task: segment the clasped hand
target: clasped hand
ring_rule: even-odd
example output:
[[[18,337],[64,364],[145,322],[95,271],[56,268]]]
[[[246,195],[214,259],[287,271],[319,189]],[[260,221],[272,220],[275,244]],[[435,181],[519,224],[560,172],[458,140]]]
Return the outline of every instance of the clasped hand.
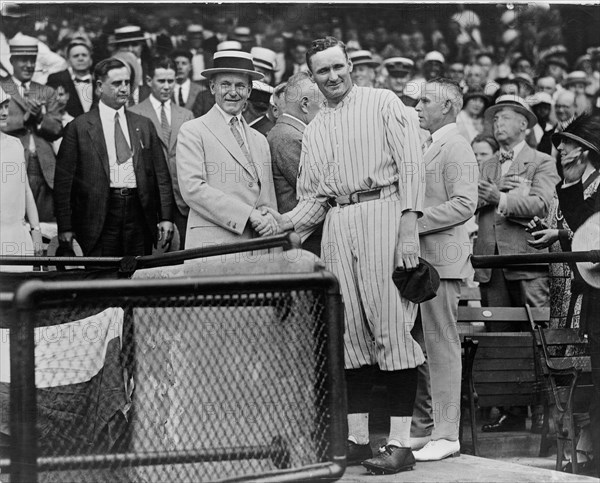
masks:
[[[284,232],[293,228],[288,218],[280,214],[275,210],[266,206],[261,207],[253,210],[250,216],[250,222],[254,230],[261,236],[269,236]]]
[[[534,238],[534,240],[527,240],[527,243],[531,246],[537,249],[541,249],[549,247],[559,239],[559,230],[547,228],[545,223],[536,216],[527,225],[528,230]],[[545,227],[541,229],[540,227]]]
[[[478,197],[482,200],[487,204],[496,205],[500,202],[500,191],[498,187],[494,181],[482,179],[479,183],[479,190]]]

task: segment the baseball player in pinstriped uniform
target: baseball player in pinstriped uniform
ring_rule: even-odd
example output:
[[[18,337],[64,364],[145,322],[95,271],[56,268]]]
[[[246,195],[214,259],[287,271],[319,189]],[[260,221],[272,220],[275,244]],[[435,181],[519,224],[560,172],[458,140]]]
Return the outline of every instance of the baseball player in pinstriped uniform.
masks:
[[[313,42],[307,53],[307,62],[313,77],[326,100],[319,113],[305,131],[297,187],[299,202],[295,209],[284,215],[273,214],[278,220],[280,230],[294,229],[305,238],[324,218],[322,254],[327,267],[339,278],[345,309],[345,362],[348,393],[348,465],[361,463],[371,471],[393,473],[412,468],[414,460],[410,447],[410,425],[417,384],[417,367],[424,362],[423,352],[410,335],[418,307],[400,296],[390,276],[397,265],[413,270],[418,264],[418,243],[417,220],[421,213],[424,183],[417,117],[391,91],[353,86],[351,78],[352,65],[347,56],[344,44],[331,37]],[[374,458],[369,442],[368,421],[370,391],[375,374],[377,369],[387,386],[391,418],[389,442]]]

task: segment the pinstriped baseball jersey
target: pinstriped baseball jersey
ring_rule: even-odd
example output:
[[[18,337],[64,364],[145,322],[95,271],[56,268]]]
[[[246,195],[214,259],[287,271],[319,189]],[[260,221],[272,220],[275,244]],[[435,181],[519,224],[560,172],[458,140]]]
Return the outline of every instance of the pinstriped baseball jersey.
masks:
[[[305,130],[297,189],[299,204],[288,214],[297,232],[306,237],[314,226],[325,218],[322,254],[327,268],[338,277],[345,306],[345,368],[353,368],[377,364],[384,370],[398,370],[416,367],[425,361],[422,352],[410,334],[416,315],[416,306],[401,298],[391,279],[395,263],[394,258],[401,215],[405,210],[421,211],[424,192],[423,162],[416,114],[408,108],[390,91],[354,86],[345,98],[334,108],[324,107]],[[360,191],[387,187],[382,199],[327,210],[327,199]]]

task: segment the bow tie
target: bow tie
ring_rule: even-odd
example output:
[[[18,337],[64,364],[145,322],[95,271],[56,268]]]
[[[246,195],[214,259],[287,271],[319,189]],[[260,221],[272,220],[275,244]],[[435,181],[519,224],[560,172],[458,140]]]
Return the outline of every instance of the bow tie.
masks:
[[[78,78],[76,77],[72,80],[74,80],[74,83],[91,83],[91,78]]]
[[[500,151],[499,155],[499,159],[501,164],[508,161],[512,161],[514,156],[514,152],[515,151],[512,150],[508,151]]]

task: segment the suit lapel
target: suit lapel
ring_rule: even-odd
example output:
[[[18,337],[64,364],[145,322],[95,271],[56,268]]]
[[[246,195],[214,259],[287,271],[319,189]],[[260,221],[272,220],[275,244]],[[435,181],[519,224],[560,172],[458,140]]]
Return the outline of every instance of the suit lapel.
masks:
[[[153,107],[149,98],[148,98],[140,104],[140,111],[142,111],[144,116],[150,119],[154,125],[160,140],[165,148],[168,148],[168,140],[165,140],[163,136],[162,126]],[[171,106],[171,112],[173,116],[173,102]]]
[[[243,166],[246,171],[254,177],[254,170],[235,139],[230,129],[229,125],[226,124],[225,120],[215,105],[204,117],[204,123],[210,132],[211,131],[217,139],[230,153],[237,162]],[[243,125],[246,130],[246,124],[244,120]],[[248,141],[249,140],[248,131],[246,131]]]
[[[2,82],[2,86],[6,93],[10,95],[12,100],[23,110],[26,111],[27,109],[26,103],[24,99],[20,95],[18,87],[14,81],[9,77],[7,80]]]
[[[534,151],[526,144],[513,161],[506,174],[506,176],[514,175],[519,176],[525,175],[527,170],[527,166],[534,158]]]
[[[97,108],[90,112],[88,131],[91,143],[94,147],[107,177],[110,181],[109,164],[108,155],[106,147],[106,142],[103,131],[99,113]]]
[[[178,133],[183,121],[183,111],[179,107],[172,103],[171,108],[171,134],[168,149],[171,150],[174,146],[177,140],[176,132]]]
[[[134,171],[137,171],[138,161],[141,154],[140,149],[142,144],[140,140],[141,136],[140,132],[140,128],[137,123],[134,117],[131,113],[126,110],[125,113],[127,121],[129,135],[131,146],[133,153],[133,160]]]

